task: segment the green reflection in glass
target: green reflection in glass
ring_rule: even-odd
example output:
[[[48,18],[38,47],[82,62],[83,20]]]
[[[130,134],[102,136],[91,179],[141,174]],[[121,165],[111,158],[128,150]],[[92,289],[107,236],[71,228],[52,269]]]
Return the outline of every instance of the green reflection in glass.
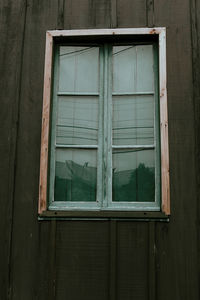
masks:
[[[68,201],[87,202],[96,201],[96,175],[97,171],[96,162],[96,150],[82,150],[70,149],[60,150],[60,149],[56,151],[56,165],[55,178],[54,201]]]
[[[154,154],[154,150],[130,150],[119,150],[113,152],[113,201],[124,202],[155,202],[155,177]]]

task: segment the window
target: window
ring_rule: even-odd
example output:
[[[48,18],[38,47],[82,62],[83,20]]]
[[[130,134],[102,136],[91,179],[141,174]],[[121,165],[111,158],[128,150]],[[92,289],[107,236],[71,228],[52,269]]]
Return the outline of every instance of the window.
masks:
[[[40,181],[39,214],[49,211],[66,212],[84,211],[93,212],[121,212],[126,213],[132,211],[162,212],[169,215],[169,179],[166,77],[165,28],[155,28],[153,29],[126,29],[51,31],[47,33],[44,90],[43,118],[41,152]]]

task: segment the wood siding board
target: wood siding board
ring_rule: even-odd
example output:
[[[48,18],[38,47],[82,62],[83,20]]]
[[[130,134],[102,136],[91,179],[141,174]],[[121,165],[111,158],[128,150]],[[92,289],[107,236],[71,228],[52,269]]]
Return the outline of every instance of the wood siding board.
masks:
[[[195,126],[195,154],[196,160],[195,164],[196,170],[196,174],[197,196],[197,221],[198,219],[197,228],[197,235],[198,247],[197,251],[198,263],[198,267],[199,281],[200,279],[200,237],[199,232],[200,226],[199,222],[200,218],[200,166],[199,161],[200,163],[200,142],[199,144],[200,138],[200,84],[199,86],[200,78],[199,70],[200,68],[200,12],[200,5],[198,1],[192,0],[190,3],[191,30],[192,48],[192,54],[193,76],[193,98],[194,104]],[[200,286],[199,288],[199,296],[200,294]]]
[[[157,298],[162,300],[172,298],[195,299],[199,299],[197,267],[197,229],[195,221],[196,219],[196,198],[194,149],[195,145],[194,140],[194,116],[192,96],[192,70],[191,51],[190,18],[189,1],[163,1],[161,5],[160,1],[154,0],[155,22],[155,26],[161,26],[165,25],[167,28],[167,77],[168,99],[170,160],[171,204],[171,215],[169,224],[156,224],[157,266]]]
[[[50,300],[54,300],[56,295],[56,235],[57,225],[57,221],[53,220],[50,223],[50,231],[48,247],[49,257],[49,263],[48,282],[48,294],[47,292],[48,298]]]
[[[115,28],[118,27],[117,14],[117,0],[110,0],[111,2],[111,9],[110,7],[111,13],[111,28]]]
[[[148,239],[149,245],[148,243],[149,254],[148,258],[149,260],[148,271],[149,279],[148,277],[149,289],[148,293],[149,291],[148,299],[151,300],[155,300],[156,298],[156,248],[155,229],[155,221],[151,221],[153,222],[149,222],[148,227]]]
[[[116,295],[117,281],[117,272],[116,274],[117,268],[117,228],[118,222],[115,220],[110,220],[110,261],[109,280],[109,300],[116,300],[117,294]]]
[[[193,53],[192,51],[193,67],[193,88],[194,86],[193,95],[194,100],[195,122],[195,131],[196,153],[196,164],[195,162],[196,169],[197,191],[197,218],[198,222],[197,229],[197,233],[198,247],[197,251],[198,263],[198,267],[199,281],[200,279],[200,240],[199,231],[200,225],[199,227],[200,213],[200,203],[199,205],[200,197],[200,163],[199,165],[200,157],[200,128],[200,89],[199,82],[200,78],[199,74],[200,62],[200,53],[199,49],[200,41],[200,5],[198,1],[190,1],[191,7],[191,29],[192,45]],[[199,289],[199,296],[200,294],[200,287]]]
[[[18,131],[18,113],[20,89],[19,89],[21,70],[21,65],[23,54],[23,40],[24,26],[26,11],[26,3],[23,1],[17,1],[12,3],[8,6],[7,1],[1,1],[0,6],[1,15],[0,16],[0,36],[1,40],[0,63],[0,74],[1,78],[0,82],[1,98],[1,103],[0,116],[1,120],[0,133],[1,138],[0,145],[0,152],[1,160],[0,175],[1,179],[0,184],[0,204],[1,208],[0,231],[1,242],[0,243],[0,267],[1,271],[0,282],[0,299],[8,299],[11,295],[10,279],[11,273],[10,260],[12,243],[13,215],[13,205],[15,173],[16,143]],[[17,32],[15,31],[16,27],[18,28]]]
[[[57,28],[61,30],[62,29],[64,29],[64,14],[65,0],[58,0],[58,13],[57,24]]]
[[[156,26],[154,24],[154,0],[146,0],[146,21],[147,27],[152,27]]]
[[[39,173],[39,161],[41,126],[42,93],[43,81],[43,71],[45,47],[45,36],[46,28],[56,28],[56,22],[57,14],[54,18],[54,15],[57,10],[57,2],[55,6],[55,1],[44,1],[40,2],[34,1],[29,1],[27,8],[23,58],[22,73],[20,89],[19,126],[17,143],[16,172],[13,223],[12,245],[11,268],[11,277],[12,299],[36,299],[41,286],[40,277],[43,277],[44,272],[48,272],[48,269],[40,268],[40,275],[37,266],[38,256],[43,257],[43,265],[49,259],[48,254],[48,245],[46,245],[46,249],[43,253],[39,253],[39,232],[44,233],[44,231],[40,231],[37,216],[37,206]]]
[[[148,224],[135,222],[124,222],[120,221],[122,222],[118,222],[117,239],[117,300],[130,300],[135,299],[140,300],[144,300],[148,299],[148,250]]]
[[[155,26],[167,26],[167,53],[169,121],[171,201],[171,215],[169,223],[155,223],[155,235],[153,229],[154,225],[134,220],[117,221],[117,232],[111,230],[109,220],[99,221],[74,220],[57,221],[56,230],[51,221],[37,222],[37,208],[42,97],[45,31],[55,29],[109,27],[112,22],[110,4],[100,2],[99,6],[91,1],[64,1],[63,21],[61,0],[58,17],[56,1],[28,1],[27,20],[25,30],[24,52],[22,52],[25,1],[2,1],[1,3],[1,25],[0,29],[2,53],[0,60],[2,79],[1,98],[1,157],[2,161],[1,176],[1,209],[2,217],[0,222],[1,250],[1,273],[4,277],[0,286],[0,299],[8,299],[71,299],[109,299],[109,293],[115,299],[155,299],[159,300],[178,299],[199,299],[199,252],[197,252],[197,236],[199,239],[199,214],[198,209],[199,181],[195,179],[199,173],[199,126],[199,71],[200,5],[197,0],[190,12],[190,0],[164,1],[154,0],[154,11],[149,13],[147,21],[146,1],[118,0],[116,4],[117,14],[117,27],[134,27],[147,26],[154,16]],[[111,265],[116,275],[117,288],[115,296],[114,288],[115,284],[108,276]],[[9,283],[9,276],[7,266],[9,262],[8,249],[12,246],[10,270],[10,294],[7,294]],[[110,262],[111,248],[112,243],[112,253],[116,253],[117,263]],[[23,60],[22,77],[20,75],[20,65]],[[143,218],[143,212],[135,215]],[[154,245],[156,245],[156,257],[154,257]],[[12,242],[10,245],[10,236],[12,232]],[[15,204],[12,211],[12,199]],[[14,151],[17,141],[17,152]],[[14,168],[16,171],[14,184]],[[117,248],[113,247],[116,241]]]
[[[93,0],[95,1],[87,0],[78,0],[76,1],[68,1],[65,3],[64,20],[65,20],[64,25],[64,29],[68,29],[101,28],[109,28],[111,23],[110,18],[110,1],[102,0]]]
[[[146,0],[117,0],[117,23],[118,27],[128,27],[132,28],[137,27],[145,27],[146,25]]]
[[[109,299],[109,245],[110,241],[109,236],[109,222],[105,221],[101,222],[97,221],[60,221],[57,225],[56,257],[56,272],[57,276],[56,293],[56,299],[68,299],[72,300],[85,299],[91,300],[95,299],[100,300],[105,299],[105,300]]]

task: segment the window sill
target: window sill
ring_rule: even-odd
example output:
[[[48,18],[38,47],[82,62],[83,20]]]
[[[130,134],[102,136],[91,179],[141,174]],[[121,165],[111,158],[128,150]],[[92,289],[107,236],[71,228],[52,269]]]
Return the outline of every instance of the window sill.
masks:
[[[167,215],[162,212],[149,212],[142,211],[144,212],[128,211],[53,211],[47,210],[38,216],[38,220],[42,221],[43,220],[98,220],[108,220],[113,219],[127,221],[131,220],[132,221],[160,221],[169,222],[169,215]]]

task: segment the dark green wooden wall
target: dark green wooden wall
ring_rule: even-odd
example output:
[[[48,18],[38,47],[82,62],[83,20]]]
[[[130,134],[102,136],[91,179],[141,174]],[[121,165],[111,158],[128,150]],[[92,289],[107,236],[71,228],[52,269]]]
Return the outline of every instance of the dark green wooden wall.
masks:
[[[200,15],[200,3],[195,0],[35,0],[1,0],[0,5],[0,159],[0,275],[0,299],[25,300],[33,299],[82,300],[166,300],[199,300],[200,248],[200,175]],[[40,140],[45,42],[45,30],[57,29],[132,27],[151,27],[162,26],[167,27],[167,53],[169,120],[169,134],[171,181],[171,213],[170,222],[147,222],[115,220],[93,221],[37,221],[37,208],[39,172]]]

